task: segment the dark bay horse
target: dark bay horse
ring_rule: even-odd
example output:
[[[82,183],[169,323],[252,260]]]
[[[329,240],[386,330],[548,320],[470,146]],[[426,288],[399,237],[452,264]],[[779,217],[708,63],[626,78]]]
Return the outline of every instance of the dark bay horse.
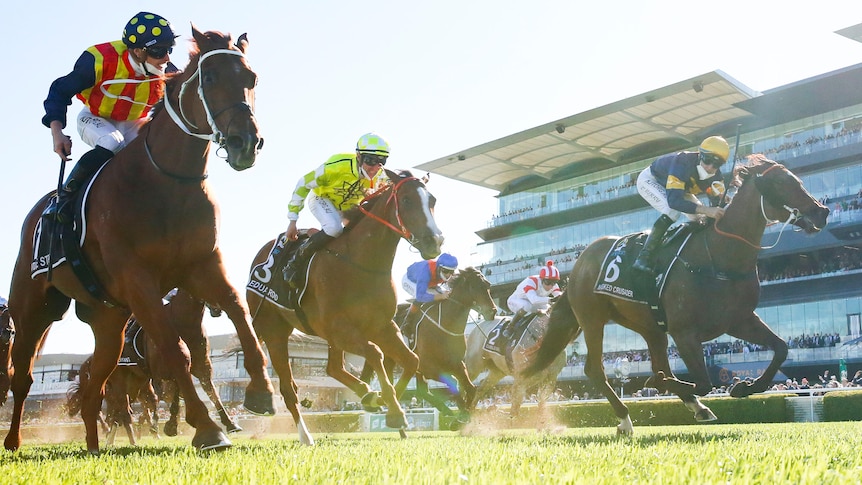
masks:
[[[143,410],[139,421],[141,425],[149,422],[150,430],[158,438],[158,404],[159,400],[152,386],[150,377],[135,366],[118,366],[111,375],[106,383],[105,399],[106,409],[104,423],[108,446],[112,445],[117,430],[121,427],[125,430],[131,447],[136,445],[136,435],[132,429],[133,415],[131,404],[137,401],[141,404]],[[80,413],[84,390],[90,385],[90,379],[92,363],[92,355],[82,363],[79,372],[79,380],[68,389],[66,409],[70,417]]]
[[[232,446],[226,435],[208,415],[207,408],[195,392],[189,369],[189,351],[171,322],[171,316],[162,303],[162,296],[176,286],[224,310],[235,326],[244,351],[246,369],[251,377],[244,404],[252,413],[273,414],[272,385],[266,373],[266,359],[254,333],[245,301],[227,280],[217,239],[218,211],[206,179],[210,140],[216,141],[230,166],[237,171],[252,167],[262,144],[252,106],[257,77],[244,58],[248,43],[242,35],[235,46],[230,36],[216,32],[202,33],[191,26],[196,48],[185,71],[167,80],[164,101],[155,107],[151,121],[142,127],[137,137],[108,163],[87,190],[82,253],[107,297],[97,298],[75,277],[68,264],[55,267],[51,281],[43,274],[31,278],[31,262],[34,252],[35,229],[50,196],[43,197],[28,214],[22,232],[22,241],[13,276],[8,304],[17,330],[12,350],[14,408],[11,425],[4,443],[7,450],[17,450],[21,444],[21,419],[25,400],[30,390],[34,360],[52,323],[62,318],[74,298],[78,318],[89,324],[96,339],[90,386],[84,394],[81,412],[86,431],[86,447],[91,454],[99,453],[97,420],[103,397],[104,385],[120,358],[125,324],[132,312],[159,348],[166,367],[170,369],[186,399],[186,420],[196,431],[191,443],[201,451]]]
[[[468,335],[464,360],[468,371],[478,385],[475,396],[477,400],[489,395],[494,387],[506,376],[513,376],[513,382],[510,394],[510,416],[517,416],[529,388],[536,387],[540,407],[544,407],[548,398],[556,388],[556,379],[566,363],[566,353],[561,348],[553,360],[543,368],[540,373],[528,377],[521,375],[520,371],[528,367],[535,358],[531,350],[536,349],[532,343],[527,350],[518,346],[511,351],[520,353],[521,359],[510,364],[504,356],[486,349],[485,345],[500,320],[511,318],[507,316],[480,322]],[[541,338],[541,332],[546,332],[547,315],[539,315],[536,319],[531,321],[530,327],[535,328]],[[479,381],[480,375],[486,371],[487,375]],[[476,406],[474,401],[471,406]]]
[[[476,389],[465,366],[464,359],[466,348],[465,328],[471,309],[480,313],[485,319],[493,320],[498,310],[490,294],[490,284],[480,271],[471,266],[457,272],[449,282],[451,292],[448,299],[433,302],[422,306],[422,315],[415,329],[401,329],[413,333],[415,345],[413,350],[419,358],[419,366],[416,376],[416,397],[426,400],[446,415],[453,414],[443,399],[429,392],[427,379],[431,379],[443,383],[464,417],[469,415],[475,400]],[[361,380],[370,383],[373,370],[369,364],[363,368]],[[402,323],[409,305],[400,306],[394,321]],[[384,367],[391,376],[395,363],[388,355],[384,361]]]
[[[799,179],[785,167],[758,154],[752,156],[734,170],[734,185],[740,188],[719,221],[692,235],[668,272],[661,302],[666,312],[666,329],[660,328],[647,305],[608,296],[592,291],[602,275],[601,263],[618,237],[604,237],[592,243],[579,257],[570,276],[568,289],[553,307],[548,334],[538,353],[538,359],[527,373],[540,370],[566,345],[583,332],[587,350],[584,372],[609,401],[619,419],[618,433],[628,435],[634,431],[628,410],[608,383],[602,360],[604,325],[611,320],[640,334],[645,340],[650,351],[653,375],[646,385],[677,394],[699,421],[710,421],[717,418],[697,397],[705,395],[712,389],[702,351],[702,343],[724,334],[769,348],[774,352],[771,363],[758,379],[734,386],[729,394],[734,397],[743,397],[766,390],[788,354],[787,344],[769,328],[754,311],[758,305],[760,287],[756,271],[757,258],[766,225],[781,221],[794,225],[807,233],[816,233],[825,227],[829,210],[808,193]],[[694,383],[679,381],[672,373],[667,355],[668,335],[672,337]],[[666,264],[675,256],[664,247],[659,258]]]
[[[344,369],[344,351],[363,356],[376,372],[381,385],[382,397],[388,408],[386,426],[398,429],[406,427],[406,417],[397,397],[401,395],[418,367],[418,358],[403,342],[399,329],[392,319],[396,309],[396,294],[391,274],[397,246],[402,237],[419,250],[423,258],[431,259],[439,255],[443,238],[433,217],[435,200],[421,180],[408,173],[385,170],[391,184],[369,196],[357,207],[344,213],[349,222],[344,233],[314,255],[309,270],[308,285],[302,294],[298,312],[285,309],[251,291],[247,292],[248,303],[254,311],[253,325],[268,349],[272,364],[280,379],[279,388],[296,423],[301,443],[312,446],[314,442],[299,411],[296,385],[293,380],[288,351],[288,339],[294,328],[319,336],[329,343],[327,373],[367,401],[376,396],[367,384]],[[276,241],[270,241],[259,250],[252,264],[253,277],[269,282],[274,278],[282,278],[283,261],[278,266],[269,253]],[[405,369],[395,387],[383,366],[384,353]]]

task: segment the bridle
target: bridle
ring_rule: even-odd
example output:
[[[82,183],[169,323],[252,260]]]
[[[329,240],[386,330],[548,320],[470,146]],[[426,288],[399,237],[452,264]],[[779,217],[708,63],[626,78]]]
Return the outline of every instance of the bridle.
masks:
[[[247,102],[243,101],[222,109],[214,114],[207,100],[202,83],[198,80],[197,93],[205,112],[210,129],[210,133],[199,133],[199,127],[192,122],[183,110],[182,100],[190,83],[195,82],[196,78],[200,78],[204,60],[215,55],[224,54],[245,57],[244,53],[238,50],[226,49],[216,49],[199,55],[198,66],[194,73],[181,84],[177,99],[179,113],[174,109],[168,96],[163,97],[164,108],[174,123],[186,134],[193,137],[213,142],[218,146],[216,155],[228,161],[228,155],[221,156],[222,151],[226,152],[226,138],[224,134],[218,127],[215,121],[218,116],[230,110],[237,108],[245,108],[253,115],[253,110]],[[145,151],[151,163],[158,172],[184,183],[190,183],[201,182],[209,176],[205,173],[200,176],[185,176],[172,173],[165,170],[157,164],[152,155],[146,138],[143,143]]]
[[[741,236],[723,231],[717,226],[720,221],[716,221],[713,227],[716,233],[723,236],[741,241],[753,248],[759,250],[774,248],[779,242],[781,237],[787,226],[794,223],[802,218],[801,211],[797,208],[792,208],[785,204],[780,205],[789,213],[787,220],[784,221],[777,238],[775,242],[768,246],[762,246],[751,242]],[[760,195],[760,204],[761,214],[767,226],[782,222],[779,220],[771,219],[767,216],[765,207],[766,199],[762,191],[758,188]],[[754,177],[758,178],[763,177],[772,170],[778,168],[782,170],[787,170],[783,164],[775,164]]]
[[[384,225],[406,240],[412,245],[415,246],[416,241],[412,234],[406,227],[401,220],[400,209],[397,195],[398,191],[406,182],[414,180],[418,181],[419,179],[415,177],[405,177],[392,186],[386,186],[365,197],[358,206],[358,210],[368,217]],[[395,207],[395,217],[398,224],[398,227],[386,220],[367,210],[363,205],[366,202],[377,197],[391,187],[391,191],[388,198],[383,206],[388,206],[390,202],[394,201]]]

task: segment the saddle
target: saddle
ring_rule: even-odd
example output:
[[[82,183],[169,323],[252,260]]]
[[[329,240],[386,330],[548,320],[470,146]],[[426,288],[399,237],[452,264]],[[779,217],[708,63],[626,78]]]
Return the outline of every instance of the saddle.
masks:
[[[55,268],[66,262],[70,263],[70,268],[88,292],[95,298],[101,301],[108,307],[119,307],[123,306],[108,295],[93,272],[92,267],[81,251],[85,236],[84,229],[86,225],[84,210],[89,189],[101,170],[87,182],[85,187],[75,193],[72,202],[73,222],[62,224],[52,219],[43,217],[37,222],[34,235],[34,253],[31,265],[31,279],[42,273],[48,273],[50,278],[50,272]],[[48,203],[55,203],[57,196],[55,192]]]
[[[697,221],[675,226],[666,234],[656,254],[655,265],[657,273],[655,277],[632,269],[632,265],[641,251],[647,235],[643,233],[636,233],[625,236],[617,240],[607,253],[602,263],[602,269],[595,284],[594,292],[637,303],[649,305],[659,326],[664,327],[666,323],[666,314],[660,302],[661,294],[666,283],[666,277],[691,235],[704,229],[706,224]]]
[[[284,269],[293,254],[309,236],[302,232],[296,241],[288,241],[285,233],[281,233],[275,240],[266,260],[254,266],[251,270],[246,288],[261,297],[280,308],[295,311],[303,326],[300,330],[309,335],[316,335],[307,324],[306,318],[300,307],[300,303],[305,290],[305,286],[295,289],[291,288],[284,278]],[[306,273],[315,256],[313,254],[308,264],[300,270]],[[301,279],[306,282],[306,277]]]
[[[530,360],[541,343],[547,330],[549,316],[544,310],[526,315],[517,322],[512,322],[515,326],[509,339],[503,336],[502,330],[508,319],[502,319],[492,328],[487,337],[484,348],[488,351],[495,353],[504,357],[510,372],[514,375],[522,370]]]

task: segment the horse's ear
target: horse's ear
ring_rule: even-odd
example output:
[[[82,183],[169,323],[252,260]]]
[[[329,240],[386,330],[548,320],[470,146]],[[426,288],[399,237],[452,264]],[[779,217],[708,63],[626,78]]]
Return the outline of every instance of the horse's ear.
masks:
[[[430,173],[426,173],[426,175],[422,177],[421,178],[422,183],[427,185],[430,179]]]
[[[196,43],[199,45],[206,40],[204,34],[199,31],[193,23],[190,23],[192,31],[192,35]]]
[[[249,44],[248,38],[247,37],[247,33],[242,33],[239,37],[235,44],[238,49],[245,54],[247,51]]]

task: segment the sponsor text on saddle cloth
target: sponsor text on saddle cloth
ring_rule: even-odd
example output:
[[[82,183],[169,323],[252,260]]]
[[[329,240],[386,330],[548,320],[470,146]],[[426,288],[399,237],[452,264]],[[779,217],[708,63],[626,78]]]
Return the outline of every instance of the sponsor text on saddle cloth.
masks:
[[[295,251],[308,235],[303,235],[295,241],[287,242],[286,234],[282,233],[275,241],[265,261],[253,267],[250,273],[247,289],[251,291],[275,305],[283,309],[296,310],[306,286],[307,281],[303,279],[304,283],[299,290],[294,290],[288,285],[283,276],[283,269],[289,259],[288,255]],[[307,278],[307,267],[301,269]],[[313,254],[308,266],[314,258]]]
[[[598,293],[633,302],[649,305],[658,325],[662,327],[666,326],[666,317],[665,312],[660,303],[660,298],[666,284],[666,276],[679,260],[679,255],[689,240],[692,232],[688,230],[684,231],[678,229],[667,235],[664,248],[679,246],[668,264],[665,257],[658,258],[657,267],[659,274],[654,281],[651,277],[644,278],[643,274],[631,269],[634,262],[643,246],[645,234],[641,233],[631,234],[621,238],[611,247],[604,259],[594,290]],[[684,239],[676,236],[685,235]]]
[[[509,340],[502,336],[502,327],[506,320],[502,319],[490,330],[483,348],[487,351],[495,353],[505,358],[510,372],[517,373],[524,369],[531,360],[532,354],[538,349],[547,330],[548,314],[544,312],[537,312],[524,316]]]

